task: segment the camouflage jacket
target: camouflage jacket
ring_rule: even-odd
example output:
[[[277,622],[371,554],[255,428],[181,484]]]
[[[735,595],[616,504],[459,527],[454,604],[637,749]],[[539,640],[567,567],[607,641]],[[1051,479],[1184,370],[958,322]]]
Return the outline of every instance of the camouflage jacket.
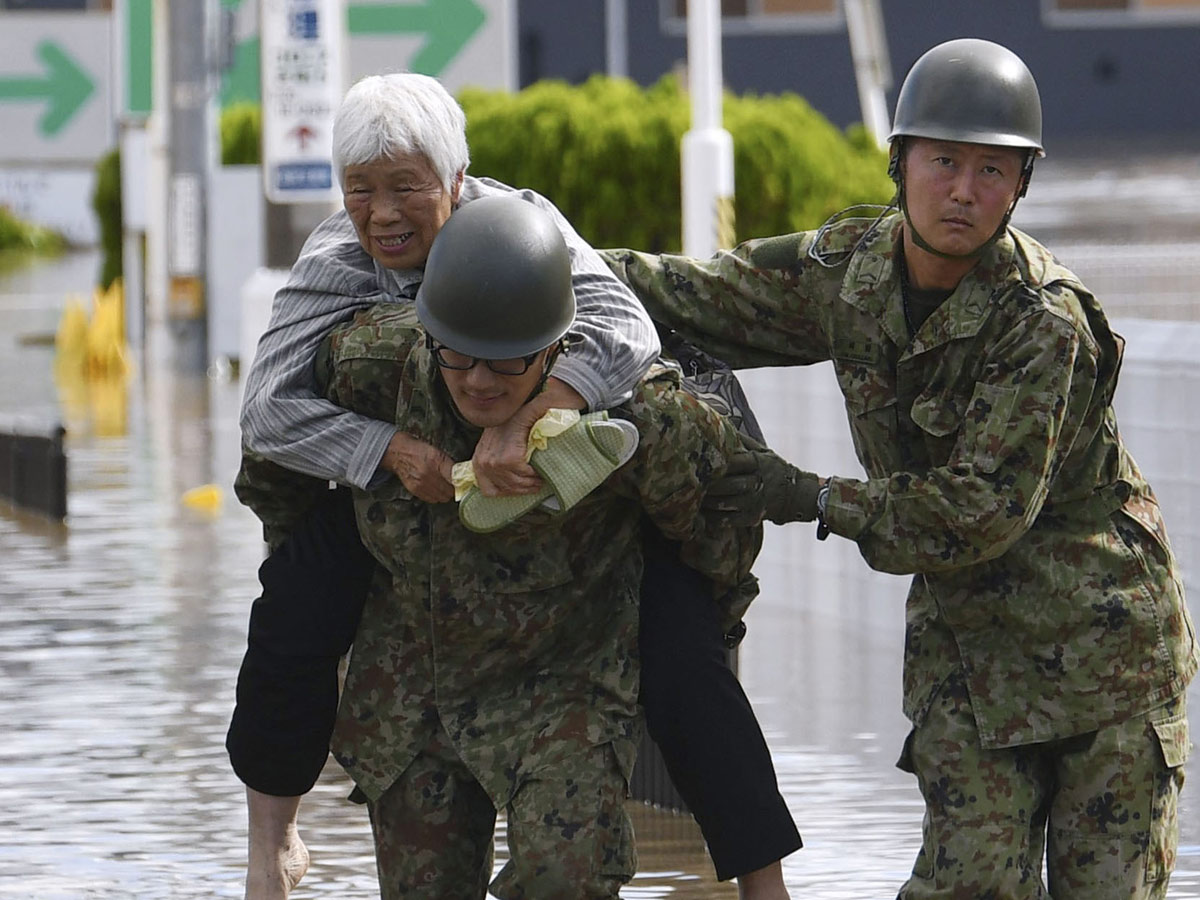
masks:
[[[698,510],[705,484],[724,470],[727,456],[741,444],[731,424],[679,388],[678,374],[661,369],[643,380],[631,400],[610,412],[635,422],[642,438],[633,458],[583,501],[561,516],[538,510],[493,534],[473,534],[459,522],[456,504],[428,504],[414,499],[397,479],[355,494],[360,534],[382,566],[369,595],[352,653],[333,743],[334,753],[369,799],[380,797],[427,742],[440,720],[464,761],[498,805],[505,804],[522,780],[577,748],[611,741],[627,775],[633,766],[637,734],[637,604],[640,581],[642,514],[681,545],[683,560],[710,578],[721,594],[754,581],[749,570],[761,544],[761,528],[707,532]],[[319,372],[331,400],[364,415],[391,422],[459,460],[470,458],[481,431],[457,415],[419,330],[404,311],[385,305],[360,313],[353,322],[332,332]],[[249,456],[242,467],[240,496],[253,507],[278,516],[283,505],[271,482],[274,465]],[[281,472],[280,491],[297,486]]]
[[[1043,247],[1014,228],[998,241],[910,339],[896,258],[902,218],[894,212],[878,221],[850,218],[818,231],[752,241],[705,261],[606,250],[609,265],[639,294],[651,315],[736,368],[833,362],[865,480],[833,477],[825,520],[833,532],[855,541],[868,564],[881,571],[915,574],[908,597],[904,687],[905,712],[920,722],[936,687],[956,666],[964,669],[983,746],[1004,747],[1070,736],[1146,711],[1182,692],[1197,669],[1197,647],[1180,577],[1154,496],[1119,437],[1112,404],[1123,346],[1093,295]]]

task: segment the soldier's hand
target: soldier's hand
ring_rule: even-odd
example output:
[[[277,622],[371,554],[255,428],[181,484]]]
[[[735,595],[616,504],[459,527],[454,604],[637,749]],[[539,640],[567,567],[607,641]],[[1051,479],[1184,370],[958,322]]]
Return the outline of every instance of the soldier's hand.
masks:
[[[710,483],[702,501],[702,508],[705,514],[725,527],[747,527],[759,524],[765,516],[766,499],[759,467],[751,450],[736,452],[730,459],[724,475]]]
[[[381,461],[381,467],[400,478],[406,489],[418,499],[432,503],[448,502],[454,499],[454,490],[451,480],[453,460],[438,448],[398,431],[393,437]]]
[[[765,519],[781,524],[794,521],[814,521],[817,515],[817,495],[822,481],[816,474],[800,470],[765,447],[748,442],[748,448],[731,455],[725,474],[710,484],[701,504],[707,516],[729,527],[743,527],[755,525]]]

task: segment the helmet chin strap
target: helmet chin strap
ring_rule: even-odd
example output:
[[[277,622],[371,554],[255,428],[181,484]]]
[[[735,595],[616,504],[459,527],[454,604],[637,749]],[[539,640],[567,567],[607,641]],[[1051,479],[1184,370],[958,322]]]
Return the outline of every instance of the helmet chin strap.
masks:
[[[542,392],[547,382],[554,363],[557,359],[565,350],[565,343],[561,338],[552,348],[543,362],[543,369],[541,377],[536,385],[530,393],[525,402],[528,402]]]
[[[898,141],[889,170],[897,186],[896,204],[902,212],[910,235],[914,244],[923,250],[944,259],[957,260],[977,259],[1003,235],[1008,226],[1016,206],[1027,190],[1032,173],[1035,151],[1029,151],[1022,169],[1020,186],[1001,222],[993,234],[973,250],[958,254],[945,252],[934,247],[920,234],[909,213],[904,182],[904,173],[900,158],[903,153],[903,146]]]
[[[908,232],[914,244],[923,250],[944,259],[955,260],[977,259],[982,255],[986,248],[996,241],[1004,231],[1011,215],[1011,208],[1004,218],[998,229],[986,240],[975,249],[964,253],[951,253],[940,250],[931,245],[920,233],[916,227],[909,213],[905,192],[902,183],[898,191],[898,205],[904,217]]]

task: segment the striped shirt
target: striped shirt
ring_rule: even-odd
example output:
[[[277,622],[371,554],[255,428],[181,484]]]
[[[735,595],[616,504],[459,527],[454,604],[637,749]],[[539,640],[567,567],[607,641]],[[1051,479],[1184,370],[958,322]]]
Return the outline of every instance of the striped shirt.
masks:
[[[419,270],[388,270],[365,254],[346,211],[339,211],[320,224],[306,241],[284,287],[274,297],[271,318],[247,374],[240,420],[244,447],[296,472],[365,488],[376,478],[382,457],[396,430],[395,426],[342,409],[317,395],[312,365],[325,334],[359,310],[380,302],[412,302],[423,273]],[[514,193],[550,213],[562,231],[570,254],[577,311],[572,331],[583,338],[556,361],[552,374],[579,392],[590,409],[605,409],[623,401],[661,349],[656,330],[639,302],[547,199],[530,190]],[[467,176],[459,203],[515,191],[494,180]]]

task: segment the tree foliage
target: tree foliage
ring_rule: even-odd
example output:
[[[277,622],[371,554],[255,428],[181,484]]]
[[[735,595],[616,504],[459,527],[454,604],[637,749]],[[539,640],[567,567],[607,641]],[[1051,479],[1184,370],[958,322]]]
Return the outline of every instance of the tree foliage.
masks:
[[[468,89],[458,97],[466,112],[473,174],[491,176],[511,185],[531,188],[553,200],[584,237],[596,246],[627,246],[659,252],[679,250],[681,241],[680,142],[690,123],[690,102],[673,75],[644,90],[629,80],[595,76],[577,87],[555,80],[541,81],[517,93]],[[840,209],[858,202],[886,202],[893,190],[886,173],[886,158],[859,127],[843,133],[796,94],[736,96],[726,93],[723,104],[723,125],[731,134],[734,146],[736,231],[739,240],[812,228]]]
[[[104,291],[123,274],[122,238],[121,178],[119,149],[113,149],[99,159],[96,169],[96,180],[92,198],[92,207],[98,217],[102,258],[99,285]]]

